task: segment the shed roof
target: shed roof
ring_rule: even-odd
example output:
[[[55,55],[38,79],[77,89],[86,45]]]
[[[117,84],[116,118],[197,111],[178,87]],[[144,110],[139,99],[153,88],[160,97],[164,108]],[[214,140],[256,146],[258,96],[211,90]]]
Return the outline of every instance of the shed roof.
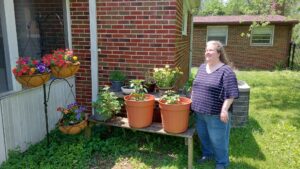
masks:
[[[299,23],[299,21],[294,19],[288,19],[287,17],[279,15],[265,15],[267,16],[261,15],[241,15],[237,16],[194,16],[193,20],[194,24],[201,25],[213,25],[220,24],[235,25],[246,24],[244,25],[250,24],[254,21],[268,21],[271,23],[276,24],[280,24],[291,25]]]

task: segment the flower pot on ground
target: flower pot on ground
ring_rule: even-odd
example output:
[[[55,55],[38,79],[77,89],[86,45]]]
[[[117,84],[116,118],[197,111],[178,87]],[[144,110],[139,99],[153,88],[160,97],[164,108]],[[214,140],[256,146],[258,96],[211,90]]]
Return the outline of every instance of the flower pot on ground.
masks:
[[[87,125],[87,114],[83,112],[87,109],[83,106],[80,106],[77,102],[67,105],[67,108],[62,107],[58,107],[57,110],[58,111],[62,113],[62,117],[59,121],[59,122],[58,126],[60,131],[65,134],[77,134],[81,132]]]
[[[112,85],[111,88],[112,91],[117,92],[121,91],[121,87],[122,87],[126,78],[125,74],[122,72],[118,70],[115,70],[111,72],[109,76],[109,79]]]
[[[57,49],[59,50],[54,50],[53,54],[48,54],[43,57],[43,61],[48,65],[50,66],[51,70],[53,76],[57,78],[65,78],[69,77],[73,75],[78,71],[80,66],[80,62],[78,61],[78,57],[73,55],[73,51],[72,50],[64,49]]]
[[[159,100],[159,105],[161,113],[162,124],[163,128],[166,132],[173,133],[181,133],[187,130],[189,121],[189,115],[190,111],[191,99],[185,97],[181,97],[173,91],[167,91],[163,97]]]
[[[148,127],[152,122],[155,99],[155,97],[154,96],[149,94],[145,94],[145,90],[142,84],[142,80],[132,80],[131,83],[135,90],[135,92],[127,96],[124,96],[125,105],[126,109],[129,126],[133,128],[141,128]]]
[[[122,104],[121,106],[121,104],[118,100],[117,96],[112,92],[109,91],[109,87],[107,86],[104,87],[104,88],[99,91],[98,97],[97,99],[92,105],[95,110],[96,113],[91,117],[95,120],[100,121],[106,121],[110,119],[116,114],[120,112]]]
[[[37,87],[46,83],[50,78],[50,71],[48,67],[41,61],[27,57],[20,57],[16,62],[17,64],[15,68],[13,68],[13,73],[15,76],[16,80],[24,86],[29,88],[36,87]]]

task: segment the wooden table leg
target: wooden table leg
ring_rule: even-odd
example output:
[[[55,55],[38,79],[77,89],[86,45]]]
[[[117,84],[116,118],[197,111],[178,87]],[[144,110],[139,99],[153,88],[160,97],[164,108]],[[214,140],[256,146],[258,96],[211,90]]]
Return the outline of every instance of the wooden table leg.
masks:
[[[192,169],[193,167],[193,137],[189,137],[188,140],[188,169]]]

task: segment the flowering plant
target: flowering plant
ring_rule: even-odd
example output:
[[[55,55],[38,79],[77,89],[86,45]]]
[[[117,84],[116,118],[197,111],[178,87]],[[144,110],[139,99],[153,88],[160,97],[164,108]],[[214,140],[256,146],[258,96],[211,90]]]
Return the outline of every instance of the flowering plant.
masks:
[[[168,91],[167,90],[161,98],[161,100],[164,100],[165,102],[165,104],[178,104],[180,102],[180,98],[179,94],[176,94],[175,91],[169,90]]]
[[[68,66],[70,64],[74,64],[76,65],[81,63],[78,61],[78,57],[73,55],[73,51],[68,49],[58,49],[53,51],[53,54],[46,54],[42,59],[45,64],[49,66],[53,66],[64,67]]]
[[[160,88],[166,88],[173,87],[176,81],[178,80],[179,76],[183,74],[184,73],[180,70],[181,69],[177,67],[173,68],[170,68],[169,65],[166,65],[165,68],[154,68],[153,76],[156,82],[156,85]]]
[[[49,68],[46,65],[46,64],[38,60],[30,58],[31,57],[18,57],[20,58],[16,61],[16,65],[17,64],[15,68],[12,69],[13,73],[16,77],[26,75],[41,74],[50,72]]]
[[[68,105],[67,104],[67,108],[62,107],[58,107],[57,110],[57,111],[61,112],[63,116],[62,117],[61,122],[62,122],[64,126],[69,125],[77,124],[78,123],[85,119],[85,115],[84,110],[85,112],[86,108],[87,107],[81,106],[77,103],[75,102]]]

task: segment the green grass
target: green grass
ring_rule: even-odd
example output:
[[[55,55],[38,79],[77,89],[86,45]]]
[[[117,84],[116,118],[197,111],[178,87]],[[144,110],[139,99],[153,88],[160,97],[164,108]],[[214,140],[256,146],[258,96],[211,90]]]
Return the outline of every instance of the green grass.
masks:
[[[269,72],[265,71],[237,71],[238,79],[246,81],[251,87],[249,122],[247,126],[243,128],[235,128],[231,130],[230,147],[230,158],[231,162],[230,169],[300,169],[300,72],[282,71]],[[66,136],[61,134],[56,130],[51,133],[51,144],[47,149],[46,140],[31,146],[25,153],[11,152],[9,160],[3,164],[0,168],[50,168],[94,168],[154,168],[177,169],[187,168],[187,146],[184,145],[184,139],[175,137],[157,135],[116,128],[112,128],[112,131],[105,127],[94,128],[92,140],[85,139],[83,135],[73,136]],[[199,156],[201,150],[198,139],[195,138],[194,154],[195,158],[194,163],[194,168],[199,169],[213,169],[215,164],[211,163],[201,166],[196,163],[196,156]]]

